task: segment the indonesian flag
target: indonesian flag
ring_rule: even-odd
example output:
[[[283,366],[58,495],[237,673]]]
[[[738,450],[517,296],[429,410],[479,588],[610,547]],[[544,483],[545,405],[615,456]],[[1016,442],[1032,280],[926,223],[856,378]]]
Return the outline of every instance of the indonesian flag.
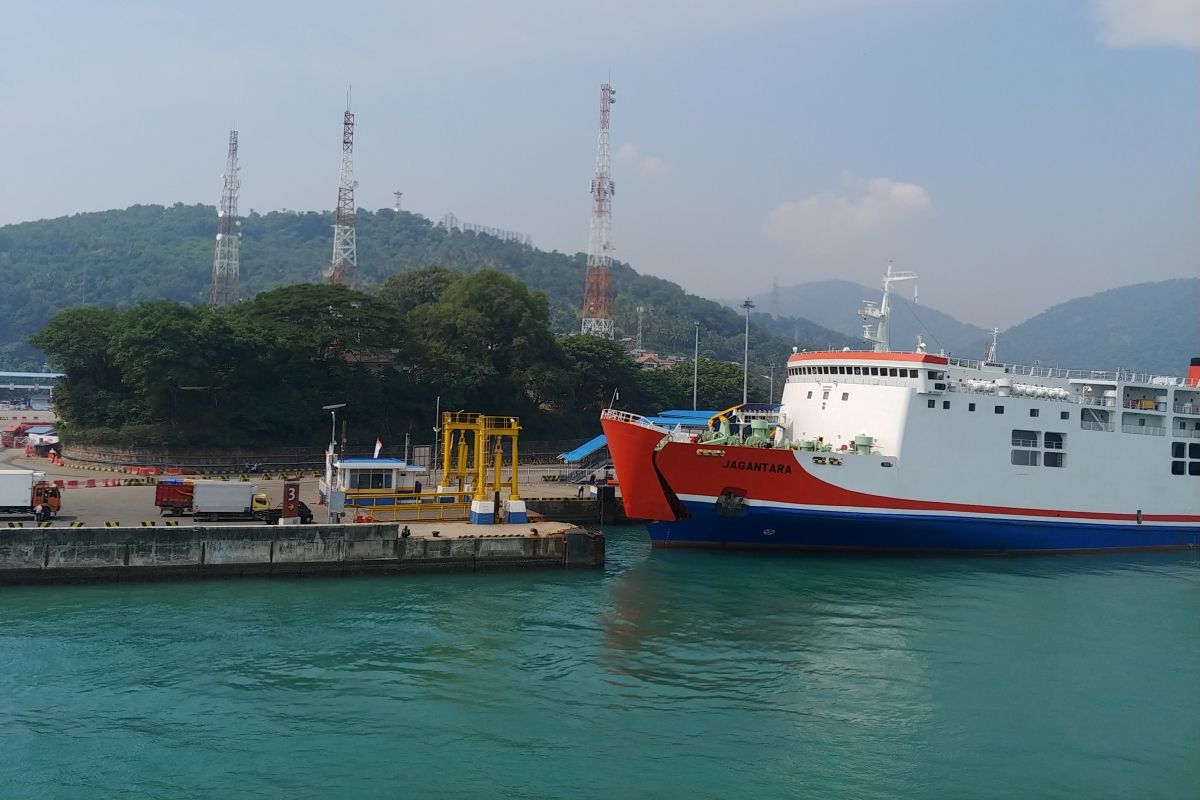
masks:
[[[382,448],[383,444],[380,438],[377,437],[374,448],[374,453],[373,458],[378,458]]]

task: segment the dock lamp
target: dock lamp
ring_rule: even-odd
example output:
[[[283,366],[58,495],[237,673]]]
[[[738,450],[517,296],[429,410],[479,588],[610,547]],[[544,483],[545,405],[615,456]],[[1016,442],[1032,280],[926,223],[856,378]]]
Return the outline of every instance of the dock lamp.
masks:
[[[330,411],[332,419],[331,440],[331,451],[336,451],[336,413],[338,409],[343,408],[348,404],[345,403],[339,403],[323,406],[322,409]]]
[[[745,311],[744,365],[743,366],[743,394],[742,401],[743,405],[747,403],[748,377],[748,354],[750,310],[756,305],[748,298],[740,305]]]

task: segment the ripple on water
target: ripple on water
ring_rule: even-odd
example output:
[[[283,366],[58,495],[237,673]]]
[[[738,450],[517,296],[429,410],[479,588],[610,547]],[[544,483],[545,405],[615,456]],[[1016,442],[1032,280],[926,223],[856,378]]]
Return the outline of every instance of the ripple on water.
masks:
[[[1200,783],[1194,755],[1200,744],[1200,570],[1194,557],[959,559],[792,558],[650,551],[640,530],[610,530],[608,569],[602,573],[423,575],[403,578],[14,589],[0,594],[0,797],[153,796],[371,797],[390,795],[485,797],[1066,797],[1181,797]]]

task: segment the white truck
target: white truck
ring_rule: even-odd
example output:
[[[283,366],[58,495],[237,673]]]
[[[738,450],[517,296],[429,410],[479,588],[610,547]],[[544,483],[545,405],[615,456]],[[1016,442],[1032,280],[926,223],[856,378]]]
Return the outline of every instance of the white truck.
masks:
[[[277,520],[280,510],[271,508],[270,498],[266,493],[256,491],[256,487],[247,483],[199,482],[194,482],[194,490],[192,506],[194,521],[247,520],[258,520],[271,523]]]
[[[0,469],[0,515],[34,515],[38,521],[46,521],[57,515],[61,507],[61,494],[57,486],[47,481],[44,473],[20,469]]]

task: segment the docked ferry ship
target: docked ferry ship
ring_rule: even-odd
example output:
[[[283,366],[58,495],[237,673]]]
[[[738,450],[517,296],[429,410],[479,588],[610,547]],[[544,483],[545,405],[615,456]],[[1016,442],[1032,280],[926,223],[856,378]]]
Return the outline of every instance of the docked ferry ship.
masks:
[[[1181,549],[1200,547],[1200,358],[1193,359],[1185,377],[1019,366],[999,361],[995,333],[986,358],[976,361],[929,353],[920,345],[910,353],[888,349],[887,322],[891,283],[914,276],[888,268],[881,304],[867,303],[861,312],[869,322],[863,334],[871,351],[794,352],[788,360],[787,379],[779,406],[737,406],[714,417],[702,432],[665,428],[623,410],[607,409],[601,417],[628,516],[647,519],[653,546],[915,552],[1029,552]]]

